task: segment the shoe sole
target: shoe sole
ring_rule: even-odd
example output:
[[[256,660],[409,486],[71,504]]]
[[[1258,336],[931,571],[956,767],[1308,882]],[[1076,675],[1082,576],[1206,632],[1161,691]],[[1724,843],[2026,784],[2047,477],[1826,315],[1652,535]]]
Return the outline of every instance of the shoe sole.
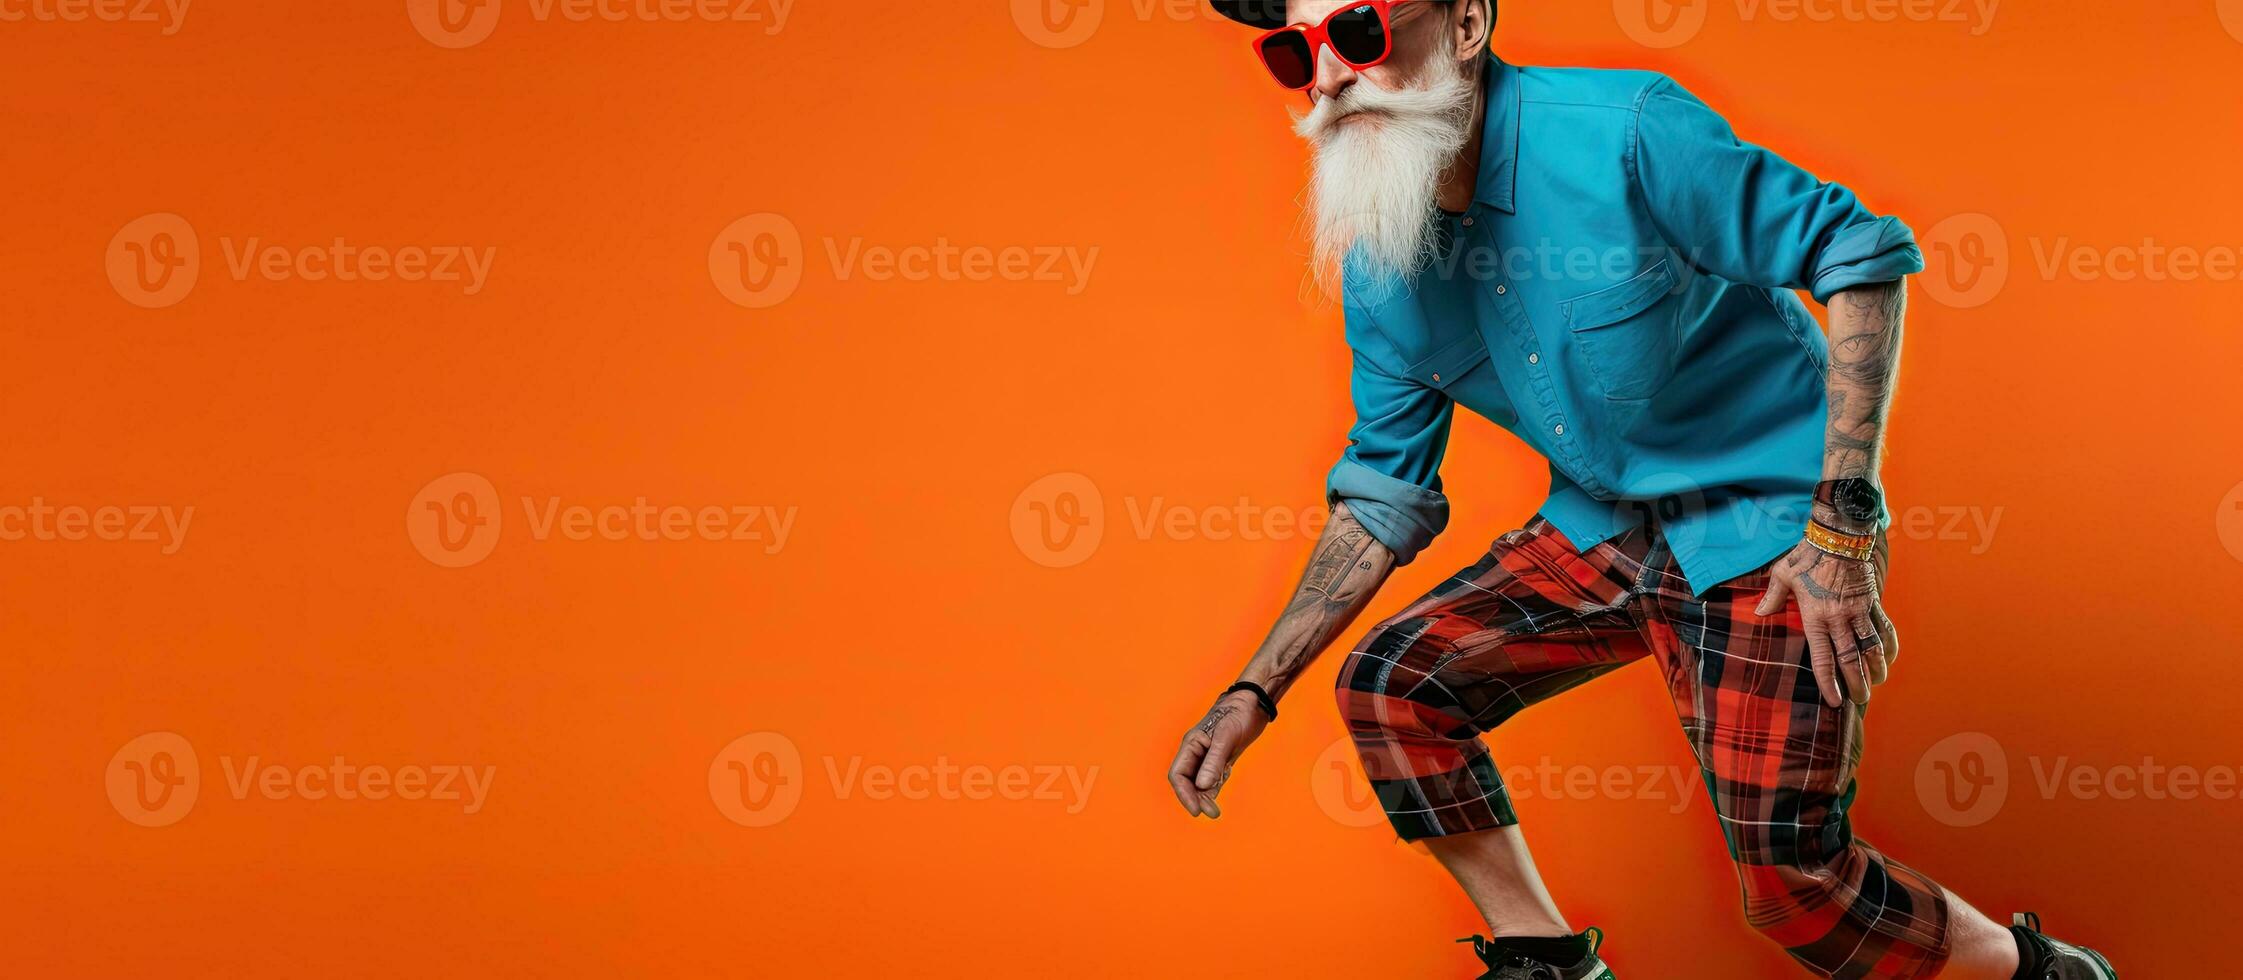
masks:
[[[2096,963],[2105,973],[2110,980],[2118,980],[2118,975],[2114,966],[2100,953],[2088,948],[2085,952],[2094,959]]]

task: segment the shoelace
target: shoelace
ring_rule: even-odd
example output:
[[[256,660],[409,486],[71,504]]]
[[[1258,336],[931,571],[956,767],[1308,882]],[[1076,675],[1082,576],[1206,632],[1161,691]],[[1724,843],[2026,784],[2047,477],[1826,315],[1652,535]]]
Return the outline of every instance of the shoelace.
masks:
[[[1499,948],[1495,942],[1476,934],[1469,937],[1457,939],[1457,943],[1471,943],[1476,954],[1490,967],[1542,968],[1547,973],[1548,965],[1521,954],[1511,954],[1503,958],[1503,962],[1498,963],[1496,957]]]
[[[1547,969],[1547,965],[1520,954],[1514,954],[1502,964],[1498,964],[1491,957],[1498,948],[1496,943],[1485,937],[1476,934],[1472,936],[1458,939],[1456,943],[1471,943],[1476,953],[1488,966],[1531,967],[1541,966]],[[1601,928],[1591,925],[1580,934],[1589,941],[1589,951],[1592,955],[1601,949],[1605,937]]]

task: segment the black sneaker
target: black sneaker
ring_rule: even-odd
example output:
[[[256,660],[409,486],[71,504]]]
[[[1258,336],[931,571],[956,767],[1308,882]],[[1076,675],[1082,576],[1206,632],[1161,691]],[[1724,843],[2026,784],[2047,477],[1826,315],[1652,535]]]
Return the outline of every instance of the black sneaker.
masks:
[[[1539,939],[1532,940],[1488,939],[1477,935],[1457,941],[1471,943],[1488,970],[1479,980],[1617,980],[1597,954],[1604,938],[1601,930],[1591,927],[1576,936],[1561,940]],[[1547,958],[1553,948],[1565,950],[1566,963],[1552,962]]]
[[[2023,964],[2021,975],[2043,980],[2116,980],[2118,974],[2107,959],[2094,950],[2075,946],[2049,938],[2040,932],[2041,922],[2035,913],[2020,913],[2015,916],[2011,930],[2020,942],[2021,952],[2030,951],[2034,961]]]

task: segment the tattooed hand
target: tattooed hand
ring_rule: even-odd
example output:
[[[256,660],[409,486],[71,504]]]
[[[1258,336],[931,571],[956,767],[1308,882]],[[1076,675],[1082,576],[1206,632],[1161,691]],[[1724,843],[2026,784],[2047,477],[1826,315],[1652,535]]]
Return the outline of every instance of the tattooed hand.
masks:
[[[1772,582],[1755,612],[1763,617],[1783,612],[1790,597],[1798,601],[1815,676],[1825,702],[1836,708],[1849,696],[1857,705],[1869,702],[1871,686],[1883,683],[1899,651],[1897,631],[1881,607],[1879,570],[1884,562],[1855,560],[1835,556],[1804,542],[1770,568]],[[1879,542],[1879,559],[1883,557],[1883,542]]]
[[[1231,767],[1248,746],[1260,736],[1269,723],[1251,694],[1243,691],[1229,694],[1218,700],[1198,725],[1185,734],[1170,773],[1171,786],[1187,812],[1194,816],[1221,817],[1216,798],[1231,774]]]
[[[1836,708],[1849,696],[1858,704],[1868,703],[1871,686],[1883,683],[1898,652],[1897,632],[1879,604],[1880,574],[1885,565],[1885,542],[1879,537],[1872,561],[1859,561],[1832,555],[1803,542],[1771,567],[1771,584],[1756,612],[1762,616],[1778,615],[1792,596],[1798,600],[1816,678],[1825,702]],[[1823,479],[1874,479],[1883,448],[1887,414],[1897,372],[1907,295],[1904,281],[1863,284],[1839,291],[1830,299],[1828,402]],[[1840,517],[1817,506],[1816,517],[1828,526],[1854,531]]]
[[[1394,554],[1372,536],[1344,504],[1336,505],[1291,601],[1240,675],[1240,680],[1259,684],[1278,702],[1325,647],[1362,611],[1394,568]],[[1220,817],[1215,799],[1241,752],[1260,736],[1268,721],[1249,692],[1225,694],[1184,738],[1169,775],[1179,801],[1190,814]]]

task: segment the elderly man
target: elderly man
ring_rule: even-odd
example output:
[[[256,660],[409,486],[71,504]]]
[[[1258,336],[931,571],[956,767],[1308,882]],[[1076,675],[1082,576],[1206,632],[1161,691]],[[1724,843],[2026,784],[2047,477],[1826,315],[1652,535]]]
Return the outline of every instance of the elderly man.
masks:
[[[1879,605],[1886,512],[1877,475],[1901,338],[1906,278],[1923,267],[1910,229],[1768,151],[1740,141],[1719,114],[1669,79],[1640,71],[1523,69],[1485,54],[1498,12],[1491,0],[1211,0],[1224,16],[1266,30],[1253,47],[1278,84],[1308,95],[1294,128],[1315,150],[1311,189],[1316,265],[1343,293],[1357,423],[1327,485],[1333,513],[1295,596],[1235,684],[1184,737],[1170,780],[1189,813],[1217,817],[1217,792],[1303,670],[1447,523],[1439,469],[1457,404],[1499,423],[1549,459],[1552,491],[1531,522],[1496,539],[1484,557],[1369,633],[1339,668],[1337,697],[1368,777],[1398,834],[1427,845],[1479,907],[1494,939],[1472,938],[1491,978],[1609,978],[1597,930],[1573,931],[1541,883],[1481,734],[1530,705],[1648,656],[1667,682],[1736,861],[1748,922],[1815,974],[1841,977],[2114,978],[2103,956],[2044,937],[2030,915],[2005,930],[1935,882],[1856,839],[1850,827],[1865,705],[1899,652],[1898,634]],[[1794,291],[1828,304],[1828,338]]]

